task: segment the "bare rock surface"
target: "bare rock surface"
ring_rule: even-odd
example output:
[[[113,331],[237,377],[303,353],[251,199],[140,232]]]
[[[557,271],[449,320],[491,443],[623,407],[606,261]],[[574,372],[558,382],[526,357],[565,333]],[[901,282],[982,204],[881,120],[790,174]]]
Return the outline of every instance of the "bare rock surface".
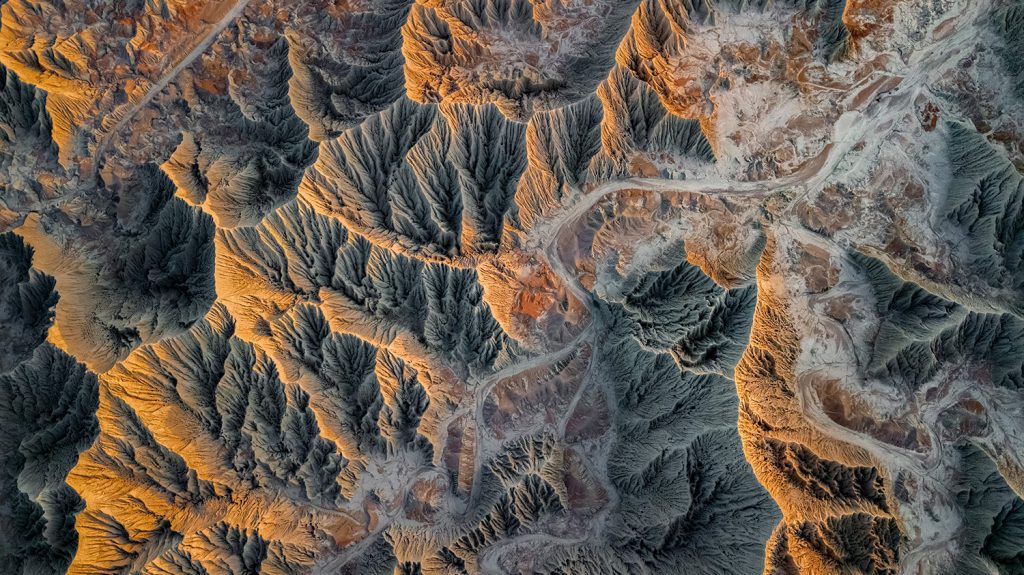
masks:
[[[669,574],[1012,574],[1024,571],[1024,5],[1014,0],[0,0],[0,571],[29,574]]]

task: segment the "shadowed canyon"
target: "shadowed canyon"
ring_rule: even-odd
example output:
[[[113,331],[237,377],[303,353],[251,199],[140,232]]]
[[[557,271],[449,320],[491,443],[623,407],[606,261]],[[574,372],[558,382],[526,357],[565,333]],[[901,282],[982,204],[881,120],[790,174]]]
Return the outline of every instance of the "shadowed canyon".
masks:
[[[1023,575],[1024,558],[1024,0],[0,0],[0,573],[16,575],[483,575]]]

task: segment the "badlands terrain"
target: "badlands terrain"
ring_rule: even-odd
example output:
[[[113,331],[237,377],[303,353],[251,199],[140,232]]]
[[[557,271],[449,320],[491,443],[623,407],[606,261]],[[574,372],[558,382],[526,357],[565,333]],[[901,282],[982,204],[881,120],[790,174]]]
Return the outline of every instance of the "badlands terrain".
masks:
[[[0,0],[0,572],[13,574],[270,575],[684,574],[703,575],[1024,574],[1024,3],[1020,0]]]

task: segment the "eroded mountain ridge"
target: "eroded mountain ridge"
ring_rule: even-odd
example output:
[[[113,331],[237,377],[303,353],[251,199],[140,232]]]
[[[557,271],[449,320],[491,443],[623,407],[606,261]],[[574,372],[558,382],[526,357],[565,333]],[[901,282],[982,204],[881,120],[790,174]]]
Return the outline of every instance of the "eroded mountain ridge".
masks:
[[[298,573],[757,573],[1017,573],[1024,569],[1024,457],[1020,414],[1024,401],[1024,155],[1024,6],[1018,0],[353,0],[185,1],[10,0],[0,3],[0,338],[0,559],[14,572],[187,574]]]

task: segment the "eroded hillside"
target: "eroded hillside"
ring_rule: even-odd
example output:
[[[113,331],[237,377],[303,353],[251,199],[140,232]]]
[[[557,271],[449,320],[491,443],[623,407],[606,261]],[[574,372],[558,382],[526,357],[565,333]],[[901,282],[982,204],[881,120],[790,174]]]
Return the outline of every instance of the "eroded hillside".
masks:
[[[188,575],[309,574],[973,574],[1024,573],[1024,6],[1017,0],[0,0],[0,565],[12,573]]]

